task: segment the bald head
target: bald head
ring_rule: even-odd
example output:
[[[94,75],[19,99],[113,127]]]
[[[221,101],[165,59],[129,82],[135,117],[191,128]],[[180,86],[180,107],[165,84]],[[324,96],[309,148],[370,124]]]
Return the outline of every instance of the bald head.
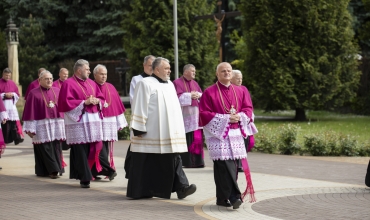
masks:
[[[225,85],[229,85],[232,77],[232,68],[229,62],[223,62],[219,64],[218,65],[216,69],[216,75],[218,79],[219,82]]]

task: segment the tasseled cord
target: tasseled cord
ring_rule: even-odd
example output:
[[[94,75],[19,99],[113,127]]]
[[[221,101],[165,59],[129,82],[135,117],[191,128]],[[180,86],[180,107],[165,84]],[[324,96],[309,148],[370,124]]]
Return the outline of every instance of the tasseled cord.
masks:
[[[256,202],[255,193],[251,177],[249,166],[246,158],[244,158],[241,160],[243,169],[245,174],[247,185],[246,189],[244,193],[242,193],[241,197],[244,202],[244,200],[245,196],[249,195],[249,202],[251,203]]]
[[[113,156],[113,141],[109,141],[111,142],[108,142],[109,146],[110,162],[110,167],[115,170],[116,170],[115,167]]]
[[[102,149],[103,145],[101,141],[97,142],[90,143],[90,150],[88,158],[88,161],[90,169],[92,168],[94,164],[96,165],[96,169],[99,173],[102,169],[99,159],[99,156],[100,152]]]

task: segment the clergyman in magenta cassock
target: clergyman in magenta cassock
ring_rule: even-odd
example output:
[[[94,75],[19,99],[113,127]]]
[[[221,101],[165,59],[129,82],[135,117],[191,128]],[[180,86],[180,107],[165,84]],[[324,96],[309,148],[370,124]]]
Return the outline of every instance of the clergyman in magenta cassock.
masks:
[[[9,117],[7,113],[6,109],[2,100],[0,100],[0,123],[5,123],[6,121]],[[1,156],[5,151],[6,146],[2,132],[0,132],[0,159],[1,157]],[[1,167],[0,167],[1,170],[3,168]],[[1,130],[1,126],[0,128]]]
[[[6,144],[12,143],[12,141],[16,145],[22,142],[24,137],[21,124],[19,118],[18,111],[16,105],[20,97],[19,91],[17,86],[11,79],[11,71],[9,68],[5,68],[3,72],[2,79],[0,79],[0,95],[6,109],[9,117],[5,124],[1,124],[4,140]]]
[[[246,160],[247,154],[244,142],[244,138],[252,132],[248,130],[248,124],[251,120],[251,112],[252,107],[246,100],[246,93],[239,87],[230,84],[232,67],[229,63],[220,63],[217,68],[217,73],[218,81],[204,91],[199,105],[200,117],[200,124],[203,128],[209,153],[214,165],[214,177],[216,188],[217,205],[229,207],[231,206],[235,209],[239,208],[245,195],[249,193],[251,202],[255,201],[254,195],[254,191],[252,183],[248,164]],[[244,193],[240,192],[237,182],[238,172],[237,174],[238,160],[242,160],[243,168],[246,176],[247,184],[247,188]]]
[[[42,81],[39,87],[35,88],[29,92],[25,105],[22,119],[24,123],[23,128],[24,132],[32,138],[35,160],[35,174],[38,176],[49,176],[53,179],[57,178],[57,174],[64,172],[64,168],[66,165],[63,160],[62,147],[61,141],[65,141],[65,131],[63,114],[58,112],[57,105],[59,94],[59,89],[52,87],[52,75],[49,71],[45,70],[40,75],[40,81]]]
[[[117,132],[127,126],[127,122],[124,113],[125,109],[118,93],[114,86],[106,81],[107,77],[107,68],[103,65],[99,64],[94,68],[93,75],[94,73],[95,82],[101,91],[106,101],[103,106],[102,111],[104,117],[102,121],[103,141],[103,147],[100,153],[100,160],[102,168],[102,171],[98,172],[94,168],[92,171],[94,178],[98,175],[106,175],[111,181],[117,175],[116,170],[114,163],[113,152],[113,145],[114,141],[118,141],[118,136]],[[108,152],[110,160],[108,162]]]
[[[173,81],[180,103],[184,121],[184,125],[186,134],[186,139],[188,148],[188,152],[182,153],[180,154],[182,159],[183,166],[189,168],[195,168],[204,167],[204,156],[203,145],[202,130],[199,126],[199,100],[201,99],[202,91],[197,82],[194,80],[195,76],[195,66],[191,64],[186,64],[183,69],[183,76]]]
[[[90,70],[88,61],[80,59],[74,64],[74,75],[66,80],[61,88],[58,103],[58,110],[64,113],[64,118],[66,134],[66,140],[71,149],[70,156],[70,179],[79,179],[82,188],[90,188],[90,182],[93,177],[91,171],[94,165],[99,173],[102,169],[99,158],[99,154],[102,148],[102,142],[103,138],[102,131],[102,123],[103,116],[101,110],[105,102],[104,96],[95,82],[88,78]]]

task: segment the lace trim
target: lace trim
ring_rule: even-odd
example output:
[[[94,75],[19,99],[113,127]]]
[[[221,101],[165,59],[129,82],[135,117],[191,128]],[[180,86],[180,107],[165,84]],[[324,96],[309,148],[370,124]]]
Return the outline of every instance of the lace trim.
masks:
[[[219,114],[217,113],[213,119],[205,126],[203,128],[212,136],[219,139],[224,139],[227,137],[228,133],[230,127],[229,122],[230,115],[228,114]]]
[[[213,160],[232,160],[246,158],[247,156],[246,149],[244,143],[244,139],[241,134],[241,131],[238,129],[231,129],[229,132],[228,136],[224,139],[220,139],[212,136],[206,137],[206,142],[210,157]]]
[[[199,112],[198,107],[194,106],[183,106],[182,109],[183,116],[184,122],[185,131],[186,133],[200,129],[199,128]]]
[[[183,106],[188,106],[192,104],[191,93],[184,93],[179,97],[180,105]]]
[[[83,113],[84,105],[84,101],[82,101],[78,106],[70,111],[63,113],[66,114],[69,116],[70,120],[71,119],[75,122],[76,122],[80,121]]]
[[[25,121],[23,126],[23,130],[26,132],[30,132],[35,134],[35,135],[32,139],[32,143],[34,144],[38,144],[47,142],[51,142],[57,140],[64,140],[66,139],[64,123],[64,120],[60,118],[56,118],[58,119],[45,119],[41,120]]]
[[[124,114],[120,114],[122,115],[118,115],[117,118],[117,124],[118,130],[122,130],[124,127],[128,126],[128,123],[127,122]]]
[[[1,123],[4,119],[8,120],[9,119],[9,115],[8,115],[7,111],[2,111],[4,112],[0,112],[0,121]]]
[[[15,121],[19,120],[19,117],[18,112],[16,106],[13,102],[13,100],[7,99],[8,100],[3,100],[5,108],[6,108],[8,116],[9,116],[8,120]]]
[[[112,116],[114,117],[108,117],[103,119],[102,124],[102,129],[103,141],[117,141],[118,139],[117,131],[118,129],[118,123],[116,120],[116,116]]]
[[[241,118],[239,123],[242,134],[244,137],[253,135],[257,133],[258,133],[258,131],[254,123],[250,121],[250,117],[249,119],[248,116],[242,112],[243,113],[237,113],[239,114]],[[254,115],[251,117],[254,118]]]
[[[67,144],[76,144],[89,143],[102,141],[102,125],[101,121],[93,121],[89,122],[84,122],[73,124],[66,124],[65,127],[67,140]]]

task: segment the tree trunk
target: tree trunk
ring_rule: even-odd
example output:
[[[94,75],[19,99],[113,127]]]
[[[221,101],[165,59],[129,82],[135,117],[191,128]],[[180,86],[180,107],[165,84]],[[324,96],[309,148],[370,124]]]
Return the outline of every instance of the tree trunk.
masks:
[[[304,121],[308,120],[306,118],[305,110],[302,108],[296,108],[296,112],[295,119],[297,121]]]

